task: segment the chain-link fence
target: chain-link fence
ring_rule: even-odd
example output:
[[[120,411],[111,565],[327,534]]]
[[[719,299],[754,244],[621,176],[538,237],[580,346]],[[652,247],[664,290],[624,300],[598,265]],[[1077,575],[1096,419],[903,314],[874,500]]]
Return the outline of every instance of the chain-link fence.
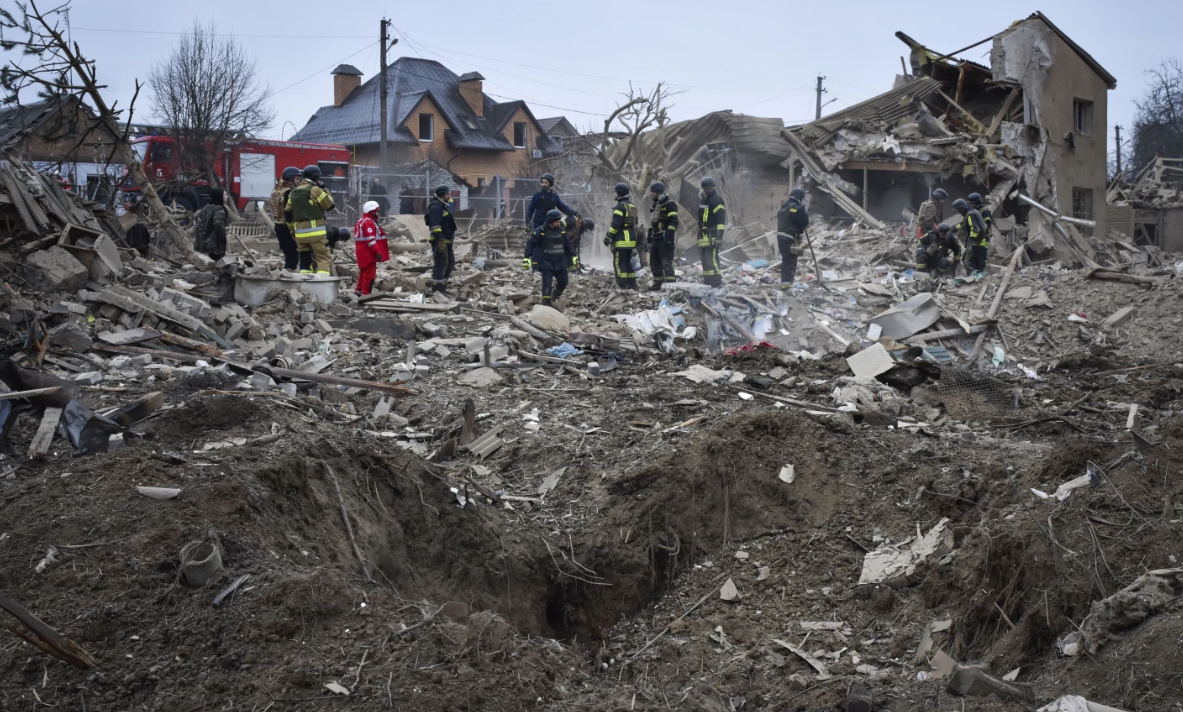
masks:
[[[945,366],[940,369],[940,377],[938,391],[948,413],[959,420],[969,420],[992,416],[1011,414],[1019,408],[1017,392],[1015,388],[995,378],[960,368]]]

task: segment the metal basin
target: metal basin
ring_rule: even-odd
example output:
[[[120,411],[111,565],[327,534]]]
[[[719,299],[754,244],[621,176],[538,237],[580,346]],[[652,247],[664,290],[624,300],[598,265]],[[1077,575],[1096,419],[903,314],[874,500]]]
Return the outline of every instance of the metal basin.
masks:
[[[247,275],[237,275],[234,279],[234,300],[242,306],[258,307],[266,303],[269,295],[275,292],[285,292],[293,288],[310,295],[319,302],[326,305],[334,303],[338,300],[340,282],[346,282],[348,278],[313,276],[306,278],[266,277]]]

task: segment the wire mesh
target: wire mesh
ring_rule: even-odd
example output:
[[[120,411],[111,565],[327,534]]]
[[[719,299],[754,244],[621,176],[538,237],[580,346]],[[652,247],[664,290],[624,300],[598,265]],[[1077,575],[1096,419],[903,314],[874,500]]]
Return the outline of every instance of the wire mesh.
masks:
[[[1017,409],[1015,391],[1013,387],[995,378],[963,369],[945,366],[940,369],[940,377],[938,391],[948,413],[959,420],[966,420],[1012,413]]]

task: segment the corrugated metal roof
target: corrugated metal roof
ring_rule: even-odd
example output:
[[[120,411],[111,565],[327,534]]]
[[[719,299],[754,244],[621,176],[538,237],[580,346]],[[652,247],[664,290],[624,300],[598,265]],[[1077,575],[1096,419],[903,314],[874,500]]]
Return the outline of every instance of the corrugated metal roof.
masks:
[[[922,77],[903,86],[837,112],[816,121],[788,129],[798,136],[816,145],[828,143],[841,128],[860,125],[881,129],[913,115],[915,111],[913,100],[922,100],[940,90],[940,83],[928,77]]]

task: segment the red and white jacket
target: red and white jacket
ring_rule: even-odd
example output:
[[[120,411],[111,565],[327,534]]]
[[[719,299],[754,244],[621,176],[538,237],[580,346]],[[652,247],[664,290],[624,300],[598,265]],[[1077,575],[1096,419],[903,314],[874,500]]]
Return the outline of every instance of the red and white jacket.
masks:
[[[356,223],[354,228],[355,244],[355,249],[359,255],[364,251],[371,253],[375,261],[386,261],[389,257],[389,247],[386,234],[382,227],[370,215],[363,215]]]

